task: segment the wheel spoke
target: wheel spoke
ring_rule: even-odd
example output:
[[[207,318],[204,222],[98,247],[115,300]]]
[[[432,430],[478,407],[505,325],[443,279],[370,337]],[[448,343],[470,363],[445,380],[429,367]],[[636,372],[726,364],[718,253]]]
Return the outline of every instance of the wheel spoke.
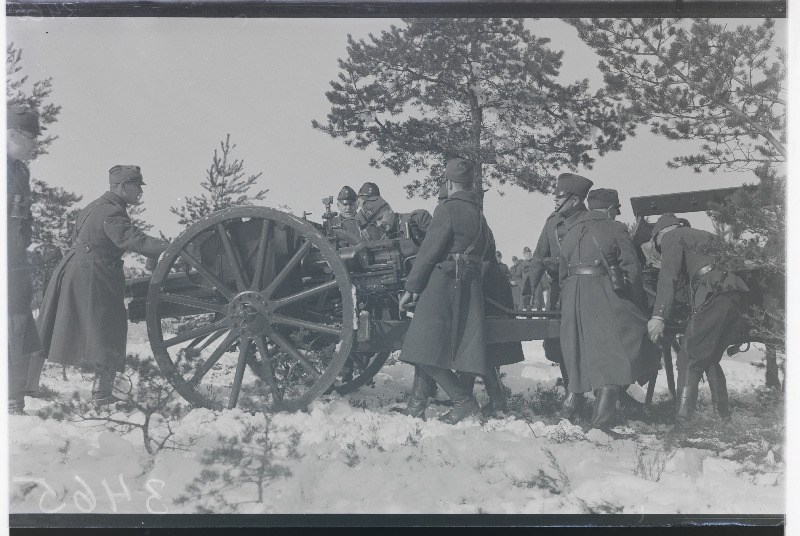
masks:
[[[217,223],[216,228],[224,248],[230,265],[233,270],[236,277],[237,287],[240,292],[248,289],[248,288],[238,255],[234,250],[232,243],[225,227],[222,223]]]
[[[217,322],[184,333],[164,341],[164,347],[170,347],[175,345],[198,337],[207,335],[217,331],[230,328],[230,324],[229,319],[225,318]]]
[[[187,252],[184,250],[180,253],[184,259],[205,278],[230,301],[233,298],[234,294],[219,278],[199,261]]]
[[[318,378],[322,375],[307,358],[279,333],[273,331],[269,334],[269,338],[282,347],[293,358],[304,366],[314,378]]]
[[[326,325],[280,315],[273,315],[271,318],[272,323],[291,326],[336,336],[340,335],[343,329]]]
[[[161,294],[160,296],[162,300],[172,303],[194,307],[196,308],[219,313],[224,313],[226,309],[225,305],[215,303],[187,296],[183,296],[172,294]]]
[[[202,379],[220,359],[235,341],[238,335],[235,332],[231,331],[227,336],[208,358],[201,365],[195,372],[188,382],[189,383],[194,386],[199,385]]]
[[[306,240],[305,242],[291,258],[279,273],[262,293],[266,298],[270,297],[281,283],[308,252],[312,245],[310,240]]]
[[[267,350],[265,338],[261,337],[257,337],[255,341],[258,351],[261,356],[261,360],[262,370],[272,391],[274,401],[282,400],[282,393],[279,387],[271,364],[269,360],[270,355]]]
[[[214,333],[209,337],[206,340],[197,350],[201,351],[207,348],[211,344],[220,338],[224,333],[224,331],[219,331],[215,333]]]
[[[251,345],[251,340],[240,340],[240,348],[238,361],[228,407],[228,409],[232,409],[236,407],[243,379],[246,363],[247,356]]]
[[[326,291],[338,288],[338,283],[334,280],[323,284],[303,291],[288,297],[272,300],[270,304],[274,310],[292,303],[303,300],[320,293],[326,292]]]
[[[272,225],[272,221],[267,219],[263,220],[263,221],[259,244],[256,253],[256,264],[250,291],[259,291],[262,281],[264,267],[266,259],[266,250],[268,242],[268,239]]]

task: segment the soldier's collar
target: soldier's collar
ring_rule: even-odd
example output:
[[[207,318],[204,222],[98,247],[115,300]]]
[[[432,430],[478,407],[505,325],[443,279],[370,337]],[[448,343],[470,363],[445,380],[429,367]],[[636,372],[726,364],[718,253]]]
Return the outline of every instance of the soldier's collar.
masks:
[[[479,201],[475,192],[465,191],[456,191],[451,194],[445,202],[452,200],[459,200],[468,202],[479,206]]]
[[[110,191],[105,191],[101,196],[102,198],[107,200],[124,208],[128,207],[125,202],[121,197],[114,193]]]

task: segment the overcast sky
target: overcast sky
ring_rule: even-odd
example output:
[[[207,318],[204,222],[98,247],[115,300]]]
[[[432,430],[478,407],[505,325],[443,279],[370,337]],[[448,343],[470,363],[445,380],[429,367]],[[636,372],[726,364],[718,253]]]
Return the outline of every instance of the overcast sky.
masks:
[[[269,190],[264,206],[290,207],[296,215],[308,211],[317,222],[323,210],[322,197],[336,194],[344,183],[356,189],[366,180],[376,182],[387,201],[400,213],[423,207],[433,211],[435,200],[407,199],[403,187],[416,176],[394,176],[389,170],[368,167],[371,153],[351,148],[311,128],[311,119],[323,120],[330,108],[324,94],[338,74],[337,59],[346,57],[346,34],[362,37],[402,22],[388,19],[254,19],[96,18],[33,20],[7,18],[7,39],[23,48],[23,71],[32,81],[53,76],[52,101],[63,106],[59,119],[47,132],[61,136],[31,167],[33,176],[84,195],[84,205],[107,189],[108,169],[117,163],[141,165],[145,179],[144,219],[172,237],[181,229],[168,208],[182,204],[183,197],[197,194],[215,149],[228,133],[237,146],[233,155],[244,160],[246,173],[264,172],[258,186]],[[622,221],[632,222],[629,197],[652,194],[735,186],[754,181],[751,173],[694,174],[690,169],[669,170],[664,162],[687,151],[686,146],[653,136],[644,127],[621,150],[599,159],[592,170],[578,170],[601,187],[618,189],[623,206]],[[553,203],[547,195],[527,193],[515,186],[504,186],[505,197],[494,191],[487,194],[485,213],[507,262],[526,245],[533,247]],[[551,38],[550,48],[565,51],[561,79],[566,82],[589,78],[592,91],[602,86],[596,55],[578,39],[576,30],[558,19],[541,19],[527,23],[534,34]],[[786,39],[785,20],[776,20],[779,43]],[[705,215],[688,216],[695,226],[708,227]]]

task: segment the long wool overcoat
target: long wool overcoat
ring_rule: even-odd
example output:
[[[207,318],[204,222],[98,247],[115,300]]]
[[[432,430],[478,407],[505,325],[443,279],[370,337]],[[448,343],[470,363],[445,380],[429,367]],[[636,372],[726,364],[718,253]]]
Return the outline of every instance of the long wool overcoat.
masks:
[[[514,300],[509,278],[506,272],[508,267],[504,270],[502,265],[496,261],[495,246],[493,235],[490,239],[490,247],[484,258],[483,269],[483,290],[485,299],[490,299],[504,307],[514,309]],[[487,360],[489,365],[497,367],[523,361],[524,357],[521,342],[506,342],[500,343],[487,344]],[[486,317],[497,316],[501,317],[505,316],[505,312],[486,300],[484,313]]]
[[[7,297],[9,334],[8,338],[10,359],[19,359],[22,355],[34,352],[40,349],[40,343],[31,311],[31,304],[33,293],[31,270],[27,256],[27,247],[31,245],[32,233],[32,216],[30,211],[31,197],[29,171],[25,163],[17,159],[7,158],[7,244],[8,292]]]
[[[479,274],[468,279],[467,288],[462,294],[456,348],[452,348],[451,339],[454,322],[454,309],[456,285],[455,261],[447,260],[450,253],[463,254],[474,241],[473,255],[481,256],[491,249],[492,234],[481,213],[477,196],[471,192],[455,192],[437,208],[406,283],[405,289],[420,296],[411,324],[405,336],[400,359],[413,364],[421,364],[484,375],[487,371],[482,278]]]
[[[603,211],[592,210],[582,214],[570,227],[562,241],[559,271],[562,292],[561,347],[569,377],[568,388],[570,392],[579,393],[591,391],[603,385],[628,385],[636,382],[645,383],[656,370],[659,363],[656,351],[647,334],[647,317],[640,308],[644,301],[640,265],[628,231],[623,223],[609,220]],[[568,275],[569,266],[603,266],[601,251],[609,265],[620,265],[630,280],[630,299],[622,297],[613,289],[608,275]]]
[[[122,256],[126,251],[133,251],[149,257],[158,257],[166,248],[167,242],[147,235],[133,225],[126,211],[126,203],[113,192],[106,192],[79,212],[73,237],[73,245],[59,264],[50,280],[44,296],[39,318],[39,328],[45,357],[53,362],[69,365],[94,364],[113,366],[120,371],[124,366],[127,330],[127,317],[124,302],[125,283]]]

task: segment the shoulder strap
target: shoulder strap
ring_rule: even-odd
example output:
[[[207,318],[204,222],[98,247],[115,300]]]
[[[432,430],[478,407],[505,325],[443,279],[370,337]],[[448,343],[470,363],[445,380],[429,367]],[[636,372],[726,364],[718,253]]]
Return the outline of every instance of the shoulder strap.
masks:
[[[600,255],[601,260],[610,276],[611,273],[611,269],[609,264],[602,250],[599,245],[599,244],[589,227],[588,231]]]
[[[479,229],[474,240],[473,241],[463,254],[468,255],[472,252],[480,239],[483,232],[484,222],[485,218],[484,218],[482,210],[479,210]],[[484,251],[482,257],[485,255],[486,248],[488,247],[488,240],[486,245],[485,243]]]
[[[75,236],[77,237],[83,225],[88,218],[91,213],[99,206],[112,203],[107,202],[102,203],[98,202],[88,210],[84,218],[81,222],[76,221]],[[107,201],[104,198],[103,201]]]
[[[592,226],[593,225],[586,225],[583,229],[580,236],[579,237],[575,243],[570,251],[565,255],[563,255],[565,259],[569,260],[567,256],[571,255],[574,250],[578,245],[585,234],[589,231]],[[569,230],[571,230],[576,224],[572,225]]]

